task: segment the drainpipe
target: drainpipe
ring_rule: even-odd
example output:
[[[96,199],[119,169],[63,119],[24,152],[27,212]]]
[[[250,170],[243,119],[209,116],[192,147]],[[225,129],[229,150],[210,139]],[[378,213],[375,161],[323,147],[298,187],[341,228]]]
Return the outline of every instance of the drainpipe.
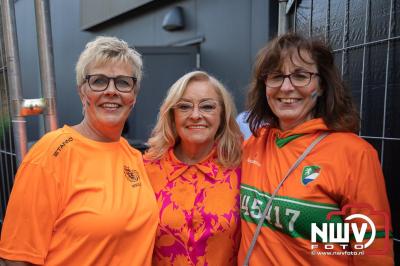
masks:
[[[16,24],[15,15],[14,0],[1,0],[2,18],[2,23],[4,40],[8,80],[10,97],[13,132],[17,166],[19,166],[27,151],[26,122],[25,118],[20,113],[21,105],[23,101],[21,84],[20,73],[20,63],[18,53],[18,44],[16,32]]]
[[[44,98],[45,106],[43,113],[45,128],[46,132],[57,129],[56,99],[55,98],[55,82],[54,67],[53,54],[52,39],[51,26],[49,2],[48,0],[35,0],[35,8],[36,24],[39,55],[40,71],[41,81],[42,97]]]

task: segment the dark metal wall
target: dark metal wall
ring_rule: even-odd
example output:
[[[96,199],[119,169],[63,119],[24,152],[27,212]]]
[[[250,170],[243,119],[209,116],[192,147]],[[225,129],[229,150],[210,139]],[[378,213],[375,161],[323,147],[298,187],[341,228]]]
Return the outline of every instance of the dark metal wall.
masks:
[[[302,0],[298,4],[292,20],[292,28],[301,33],[307,35],[324,38],[329,42],[335,54],[336,63],[341,70],[344,78],[352,90],[353,96],[359,107],[362,121],[360,135],[374,146],[379,154],[385,177],[387,190],[392,212],[392,222],[395,238],[400,239],[400,171],[397,167],[400,163],[400,158],[398,154],[400,150],[400,31],[400,0]],[[400,263],[400,243],[395,241],[396,260]]]
[[[80,0],[81,17],[81,21],[82,29],[86,29],[92,26],[111,19],[119,15],[144,5],[155,0],[99,0]]]
[[[197,69],[198,46],[189,46],[187,47],[137,47],[138,51],[142,54],[143,60],[145,62],[143,79],[141,83],[140,99],[136,103],[132,114],[129,118],[127,124],[129,127],[126,137],[138,144],[146,142],[156,122],[159,109],[169,87],[180,77],[186,73]]]

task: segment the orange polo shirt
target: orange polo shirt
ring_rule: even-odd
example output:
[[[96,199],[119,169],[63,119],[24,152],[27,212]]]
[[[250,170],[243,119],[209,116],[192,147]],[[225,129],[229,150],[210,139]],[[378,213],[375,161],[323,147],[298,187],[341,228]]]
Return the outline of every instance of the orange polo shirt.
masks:
[[[178,160],[175,156],[171,148],[161,160],[153,161],[145,160],[145,167],[154,190],[159,208],[159,214],[160,222],[158,227],[153,261],[153,265],[236,265],[236,261],[240,238],[239,194],[240,178],[240,168],[229,169],[225,168],[216,162],[216,153],[214,149],[208,157],[201,162],[193,165],[188,165]]]
[[[125,139],[110,143],[98,142],[85,138],[67,125],[62,128],[47,134],[34,145],[24,159],[17,173],[14,185],[8,205],[0,242],[0,257],[10,260],[23,261],[43,265],[151,265],[151,260],[158,218],[158,213],[154,194],[145,171],[140,152],[130,147]]]
[[[337,211],[347,204],[368,204],[376,211],[385,211],[390,217],[390,212],[383,175],[376,152],[370,144],[352,133],[332,132],[319,143],[290,175],[279,191],[273,202],[271,211],[265,220],[250,260],[250,265],[346,265],[351,264],[366,265],[380,263],[379,265],[389,265],[393,263],[392,240],[389,240],[389,250],[386,255],[374,256],[323,255],[312,253],[310,240],[312,223],[320,224],[327,221],[326,216],[330,211]],[[238,263],[242,265],[260,217],[270,196],[296,160],[320,133],[328,130],[322,119],[313,119],[291,130],[283,132],[275,128],[263,128],[259,137],[252,137],[245,143],[242,164],[241,206],[242,238],[239,252]],[[340,218],[356,213],[367,214],[375,223],[377,234],[374,247],[378,249],[383,243],[384,219],[380,216],[370,215],[369,210],[352,209]],[[337,244],[332,251],[344,251]]]

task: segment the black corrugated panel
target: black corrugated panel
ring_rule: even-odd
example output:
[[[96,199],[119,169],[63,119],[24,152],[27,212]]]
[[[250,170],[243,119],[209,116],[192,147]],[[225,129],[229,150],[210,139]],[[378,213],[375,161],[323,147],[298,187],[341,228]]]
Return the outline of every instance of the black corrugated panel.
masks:
[[[400,148],[400,1],[386,0],[375,1],[359,0],[342,0],[338,1],[324,0],[303,0],[297,2],[296,12],[293,17],[293,24],[296,31],[302,34],[327,39],[335,53],[335,61],[342,73],[344,79],[350,87],[355,101],[359,107],[362,119],[361,130],[361,135],[376,148],[381,159],[391,208],[394,237],[400,240],[400,167],[400,158],[399,154]],[[400,265],[400,242],[395,242],[396,263]]]

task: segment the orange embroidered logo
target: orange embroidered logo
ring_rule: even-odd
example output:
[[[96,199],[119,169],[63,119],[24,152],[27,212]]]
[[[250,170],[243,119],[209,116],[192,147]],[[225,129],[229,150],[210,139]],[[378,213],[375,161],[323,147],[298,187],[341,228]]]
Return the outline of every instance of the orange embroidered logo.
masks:
[[[131,183],[132,187],[142,186],[141,185],[139,173],[136,170],[132,169],[131,170],[128,166],[124,166],[124,174],[128,181]]]

